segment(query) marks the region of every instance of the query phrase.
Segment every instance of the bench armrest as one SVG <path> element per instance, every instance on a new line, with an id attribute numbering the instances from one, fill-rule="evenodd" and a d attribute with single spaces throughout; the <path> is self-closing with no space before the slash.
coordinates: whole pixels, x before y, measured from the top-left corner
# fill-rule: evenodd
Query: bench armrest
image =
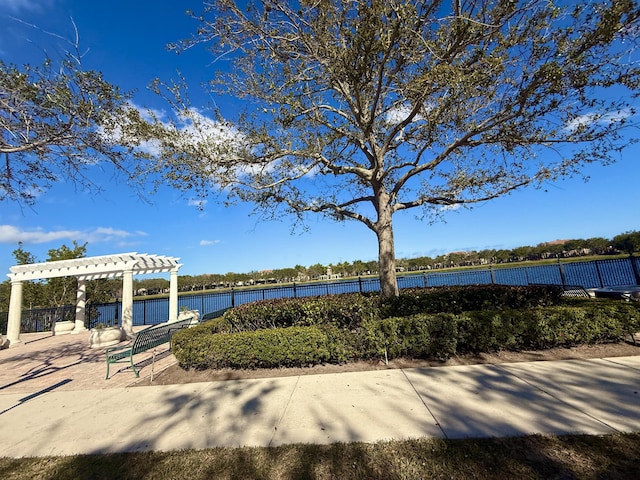
<path id="1" fill-rule="evenodd" d="M 127 350 L 132 348 L 132 343 L 128 343 L 130 344 L 117 346 L 112 347 L 108 347 L 105 351 L 106 354 L 122 350 L 123 351 Z"/>

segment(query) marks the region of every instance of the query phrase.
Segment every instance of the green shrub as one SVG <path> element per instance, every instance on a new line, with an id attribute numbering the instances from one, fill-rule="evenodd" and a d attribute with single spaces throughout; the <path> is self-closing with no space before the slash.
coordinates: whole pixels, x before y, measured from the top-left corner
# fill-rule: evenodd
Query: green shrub
<path id="1" fill-rule="evenodd" d="M 621 302 L 597 302 L 592 301 L 572 306 L 556 306 L 519 310 L 486 311 L 466 312 L 457 316 L 458 338 L 457 353 L 471 353 L 488 352 L 500 350 L 539 349 L 616 341 L 637 331 L 640 324 L 640 310 L 636 306 Z"/>
<path id="2" fill-rule="evenodd" d="M 209 368 L 208 353 L 211 348 L 211 343 L 219 334 L 206 333 L 196 331 L 197 327 L 193 327 L 188 329 L 183 329 L 174 334 L 171 339 L 171 349 L 180 366 L 184 368 L 195 368 L 204 369 Z"/>
<path id="3" fill-rule="evenodd" d="M 413 358 L 436 358 L 441 359 L 448 358 L 455 353 L 457 340 L 457 328 L 455 316 L 451 314 L 442 313 L 438 314 L 420 314 L 407 317 L 391 317 L 378 322 L 381 336 L 385 346 L 388 358 L 408 357 Z"/>
<path id="4" fill-rule="evenodd" d="M 534 349 L 548 348 L 558 346 L 570 346 L 610 342 L 619 340 L 625 336 L 637 332 L 640 324 L 640 311 L 632 305 L 621 302 L 594 302 L 580 306 L 563 306 L 532 312 L 533 319 L 526 337 L 526 347 Z"/>
<path id="5" fill-rule="evenodd" d="M 302 305 L 299 311 L 306 311 L 304 319 L 320 322 L 316 325 L 293 326 L 239 332 L 226 318 L 216 319 L 199 326 L 177 332 L 172 339 L 172 349 L 180 365 L 185 368 L 259 368 L 301 366 L 325 363 L 341 363 L 357 359 L 408 357 L 443 359 L 455 354 L 489 352 L 503 350 L 538 349 L 616 341 L 625 336 L 640 331 L 640 304 L 615 301 L 591 301 L 543 307 L 470 311 L 459 313 L 420 313 L 415 315 L 378 319 L 366 305 L 355 303 L 351 310 L 346 296 L 337 303 L 316 300 L 293 308 L 285 307 L 290 313 Z"/>
<path id="6" fill-rule="evenodd" d="M 171 337 L 171 349 L 175 356 L 186 359 L 187 364 L 187 368 L 206 364 L 206 353 L 208 350 L 207 344 L 208 340 L 218 334 L 231 333 L 231 325 L 222 317 L 218 317 L 192 327 L 179 330 Z M 207 367 L 198 367 L 202 369 Z"/>
<path id="7" fill-rule="evenodd" d="M 491 285 L 468 286 L 403 289 L 399 297 L 383 300 L 378 295 L 360 294 L 345 294 L 313 297 L 264 300 L 242 305 L 226 311 L 224 317 L 234 332 L 248 331 L 295 326 L 330 325 L 351 330 L 361 328 L 367 321 L 390 317 L 403 317 L 425 313 L 459 313 L 467 311 L 527 308 L 560 304 L 562 288 L 554 286 L 535 286 L 527 287 Z"/>
<path id="8" fill-rule="evenodd" d="M 398 297 L 384 300 L 381 308 L 383 317 L 407 316 L 420 313 L 459 313 L 467 311 L 529 308 L 562 304 L 562 288 L 557 286 L 515 286 L 493 285 L 473 285 L 467 286 L 416 288 L 403 290 Z"/>
<path id="9" fill-rule="evenodd" d="M 216 318 L 209 320 L 189 329 L 190 332 L 207 333 L 213 334 L 218 333 L 229 333 L 232 331 L 232 327 L 230 323 L 223 317 L 216 317 Z"/>
<path id="10" fill-rule="evenodd" d="M 209 368 L 243 368 L 247 369 L 304 366 L 327 362 L 330 358 L 326 335 L 316 327 L 289 327 L 280 329 L 270 329 L 209 335 L 196 335 L 189 340 L 190 348 L 185 348 L 182 338 L 174 343 L 174 354 L 180 365 L 184 368 L 204 369 Z"/>
<path id="11" fill-rule="evenodd" d="M 246 331 L 251 331 L 270 328 L 281 328 L 295 325 L 300 323 L 304 317 L 301 302 L 297 299 L 274 299 L 268 300 L 258 301 L 246 304 L 227 310 L 224 315 L 224 319 L 232 326 L 233 331 L 239 332 Z"/>
<path id="12" fill-rule="evenodd" d="M 337 364 L 342 364 L 355 359 L 361 358 L 359 354 L 359 349 L 356 347 L 357 343 L 357 336 L 351 331 L 345 330 L 332 325 L 323 325 L 317 327 L 325 334 L 329 356 L 326 363 Z"/>
<path id="13" fill-rule="evenodd" d="M 488 310 L 467 312 L 457 315 L 457 322 L 458 336 L 457 349 L 458 353 L 475 353 L 496 351 L 500 349 L 518 349 L 522 347 L 523 341 L 523 335 L 531 321 L 531 310 Z M 541 309 L 546 311 L 548 307 Z"/>
<path id="14" fill-rule="evenodd" d="M 379 314 L 378 297 L 356 294 L 342 294 L 329 296 L 258 301 L 236 307 L 225 312 L 224 317 L 232 326 L 234 331 L 251 331 L 270 328 L 280 328 L 292 326 L 331 325 L 349 329 L 356 328 L 366 319 L 377 318 Z"/>
<path id="15" fill-rule="evenodd" d="M 357 328 L 364 322 L 379 317 L 379 300 L 377 296 L 364 295 L 360 294 L 343 294 L 319 297 L 315 297 L 303 302 L 303 307 L 305 315 L 304 322 L 309 325 L 330 325 L 349 330 Z"/>

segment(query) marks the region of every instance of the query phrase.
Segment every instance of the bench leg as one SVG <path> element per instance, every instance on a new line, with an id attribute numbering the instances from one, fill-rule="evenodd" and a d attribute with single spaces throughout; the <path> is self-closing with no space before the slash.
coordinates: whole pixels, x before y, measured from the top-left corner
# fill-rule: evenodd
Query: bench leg
<path id="1" fill-rule="evenodd" d="M 139 371 L 137 370 L 133 361 L 133 355 L 131 355 L 130 358 L 130 364 L 132 369 L 135 374 L 136 377 L 139 378 Z M 107 371 L 106 378 L 108 381 L 109 377 L 109 372 L 111 363 L 114 363 L 112 362 L 107 362 Z"/>
<path id="2" fill-rule="evenodd" d="M 131 355 L 130 360 L 131 366 L 135 374 L 136 378 L 139 378 L 139 373 L 134 364 L 133 359 L 133 355 Z"/>

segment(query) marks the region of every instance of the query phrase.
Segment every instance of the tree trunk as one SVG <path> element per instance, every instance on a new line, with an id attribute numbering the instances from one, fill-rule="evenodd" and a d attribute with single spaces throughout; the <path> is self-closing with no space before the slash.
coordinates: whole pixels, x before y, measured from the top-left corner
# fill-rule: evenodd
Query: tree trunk
<path id="1" fill-rule="evenodd" d="M 398 296 L 399 292 L 397 284 L 395 251 L 392 218 L 392 212 L 387 195 L 384 193 L 378 196 L 378 221 L 376 224 L 376 232 L 378 241 L 379 255 L 379 274 L 381 294 L 384 297 L 389 297 Z"/>

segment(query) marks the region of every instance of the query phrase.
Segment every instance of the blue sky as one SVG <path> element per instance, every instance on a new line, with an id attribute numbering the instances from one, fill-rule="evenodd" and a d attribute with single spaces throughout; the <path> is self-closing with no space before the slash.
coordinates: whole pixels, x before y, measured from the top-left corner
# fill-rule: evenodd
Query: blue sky
<path id="1" fill-rule="evenodd" d="M 130 187 L 113 179 L 110 173 L 97 170 L 89 173 L 106 191 L 102 194 L 90 194 L 61 183 L 41 196 L 33 208 L 5 202 L 0 204 L 0 271 L 8 272 L 14 261 L 12 252 L 22 240 L 25 249 L 44 262 L 48 250 L 67 244 L 88 242 L 88 255 L 136 252 L 181 257 L 181 274 L 241 272 L 357 260 L 377 259 L 376 235 L 357 222 L 333 223 L 318 217 L 310 217 L 307 232 L 292 232 L 292 225 L 286 219 L 280 222 L 264 221 L 250 214 L 250 205 L 224 206 L 212 197 L 201 211 L 188 196 L 168 188 L 151 197 L 152 205 L 141 201 Z M 145 88 L 155 76 L 169 80 L 179 69 L 196 91 L 199 84 L 214 75 L 210 56 L 201 48 L 194 48 L 180 55 L 166 51 L 165 44 L 187 37 L 197 25 L 183 13 L 188 8 L 199 11 L 200 1 L 159 0 L 152 2 L 128 1 L 92 2 L 84 0 L 0 0 L 0 59 L 17 64 L 42 62 L 45 52 L 55 58 L 67 47 L 62 40 L 27 25 L 31 24 L 66 38 L 74 38 L 71 17 L 78 27 L 85 68 L 101 70 L 107 79 L 125 90 L 135 90 L 134 103 L 160 109 L 159 100 Z M 444 222 L 432 225 L 414 218 L 411 211 L 395 216 L 396 257 L 434 256 L 454 251 L 490 248 L 511 248 L 559 239 L 601 237 L 610 238 L 625 231 L 640 229 L 638 182 L 640 175 L 640 149 L 637 145 L 625 150 L 612 167 L 591 166 L 586 172 L 591 181 L 568 180 L 546 185 L 546 192 L 530 189 L 465 210 L 447 211 Z M 213 99 L 223 110 L 235 108 L 232 101 L 202 97 L 203 104 Z"/>

